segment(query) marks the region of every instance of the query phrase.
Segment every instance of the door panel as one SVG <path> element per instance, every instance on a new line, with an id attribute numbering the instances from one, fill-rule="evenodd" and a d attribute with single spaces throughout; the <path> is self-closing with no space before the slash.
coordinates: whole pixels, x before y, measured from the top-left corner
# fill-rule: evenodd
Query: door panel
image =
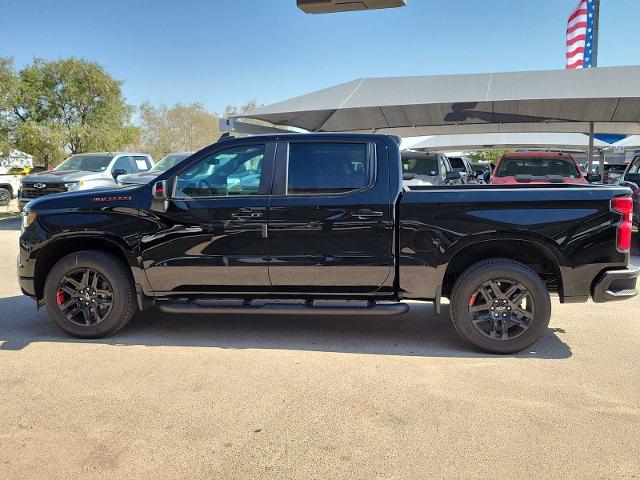
<path id="1" fill-rule="evenodd" d="M 176 194 L 169 202 L 167 211 L 143 220 L 147 232 L 142 239 L 143 258 L 149 281 L 153 289 L 158 292 L 220 293 L 235 292 L 264 292 L 270 289 L 268 269 L 268 240 L 265 235 L 268 218 L 268 191 L 271 185 L 274 144 L 258 146 L 263 149 L 262 157 L 242 158 L 240 168 L 232 163 L 238 158 L 237 150 L 228 149 L 206 156 L 201 167 L 191 166 L 178 176 L 175 182 Z"/>
<path id="2" fill-rule="evenodd" d="M 335 189 L 325 184 L 332 177 L 321 169 L 310 170 L 307 176 L 291 169 L 297 144 L 292 141 L 290 149 L 286 143 L 278 144 L 278 157 L 274 182 L 281 191 L 272 197 L 269 212 L 270 261 L 269 272 L 274 290 L 286 292 L 312 291 L 341 294 L 368 293 L 391 286 L 392 278 L 393 211 L 390 205 L 386 154 L 376 163 L 374 144 L 364 144 L 370 166 L 366 185 L 353 191 L 340 192 L 349 187 L 346 180 L 331 180 Z M 323 155 L 352 155 L 354 151 L 339 152 L 322 146 L 314 154 L 309 146 L 304 160 L 312 163 L 323 161 Z M 301 194 L 284 194 L 288 178 L 290 184 L 298 179 L 310 178 L 307 182 L 300 180 L 303 188 L 288 189 Z M 322 193 L 323 187 L 327 187 L 328 193 Z M 290 152 L 292 162 L 287 163 Z M 345 162 L 353 165 L 359 162 Z"/>

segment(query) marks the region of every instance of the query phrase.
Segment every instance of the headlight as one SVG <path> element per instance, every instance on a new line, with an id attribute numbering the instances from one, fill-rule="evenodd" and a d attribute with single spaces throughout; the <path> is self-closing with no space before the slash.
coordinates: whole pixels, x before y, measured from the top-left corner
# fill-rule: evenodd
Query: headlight
<path id="1" fill-rule="evenodd" d="M 35 221 L 37 215 L 35 211 L 33 210 L 24 210 L 22 216 L 22 228 L 25 229 Z"/>

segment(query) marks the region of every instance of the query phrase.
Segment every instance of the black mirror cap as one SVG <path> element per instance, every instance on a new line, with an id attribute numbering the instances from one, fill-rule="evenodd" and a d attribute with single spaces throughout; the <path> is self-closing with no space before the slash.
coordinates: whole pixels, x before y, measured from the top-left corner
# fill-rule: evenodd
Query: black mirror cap
<path id="1" fill-rule="evenodd" d="M 112 173 L 113 177 L 116 178 L 121 175 L 127 174 L 128 172 L 124 169 L 114 169 Z"/>
<path id="2" fill-rule="evenodd" d="M 461 174 L 460 171 L 459 171 L 453 170 L 455 171 L 450 171 L 446 173 L 446 179 L 449 180 L 456 180 L 461 178 Z"/>
<path id="3" fill-rule="evenodd" d="M 407 172 L 403 173 L 403 180 L 411 180 L 417 177 L 417 174 L 415 173 L 410 172 Z"/>
<path id="4" fill-rule="evenodd" d="M 620 185 L 623 186 L 630 188 L 633 192 L 635 192 L 640 189 L 640 187 L 637 183 L 625 180 L 621 181 L 620 180 Z"/>
<path id="5" fill-rule="evenodd" d="M 486 183 L 489 183 L 491 178 L 491 173 L 488 171 L 487 171 L 483 173 L 483 178 Z"/>
<path id="6" fill-rule="evenodd" d="M 586 178 L 588 182 L 592 183 L 596 182 L 600 182 L 602 178 L 600 174 L 594 173 L 589 173 L 591 174 L 587 174 Z"/>

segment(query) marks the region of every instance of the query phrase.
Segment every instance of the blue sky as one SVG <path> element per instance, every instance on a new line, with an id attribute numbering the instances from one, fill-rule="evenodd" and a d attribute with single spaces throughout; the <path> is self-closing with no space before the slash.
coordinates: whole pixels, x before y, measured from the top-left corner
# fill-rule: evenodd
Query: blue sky
<path id="1" fill-rule="evenodd" d="M 297 9 L 293 0 L 0 0 L 0 56 L 14 56 L 18 67 L 30 62 L 34 56 L 52 59 L 74 56 L 96 61 L 122 83 L 127 100 L 134 105 L 146 100 L 164 104 L 200 102 L 212 111 L 221 112 L 227 104 L 240 104 L 252 98 L 267 104 L 360 77 L 549 69 L 564 68 L 564 40 L 566 19 L 577 2 L 573 0 L 409 0 L 406 8 L 326 15 L 306 15 Z M 638 32 L 640 28 L 640 0 L 602 0 L 599 66 L 640 64 Z"/>

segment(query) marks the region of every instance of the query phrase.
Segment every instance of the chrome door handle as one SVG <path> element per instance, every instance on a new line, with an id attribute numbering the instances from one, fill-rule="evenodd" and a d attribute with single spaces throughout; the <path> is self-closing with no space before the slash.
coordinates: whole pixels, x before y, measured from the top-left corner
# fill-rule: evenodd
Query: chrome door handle
<path id="1" fill-rule="evenodd" d="M 353 213 L 353 216 L 359 218 L 376 218 L 383 217 L 384 213 L 381 211 L 376 211 L 370 210 L 366 209 L 368 210 L 359 210 Z"/>
<path id="2" fill-rule="evenodd" d="M 260 212 L 240 212 L 238 213 L 233 213 L 232 212 L 231 217 L 238 219 L 251 219 L 262 218 L 263 214 Z"/>

